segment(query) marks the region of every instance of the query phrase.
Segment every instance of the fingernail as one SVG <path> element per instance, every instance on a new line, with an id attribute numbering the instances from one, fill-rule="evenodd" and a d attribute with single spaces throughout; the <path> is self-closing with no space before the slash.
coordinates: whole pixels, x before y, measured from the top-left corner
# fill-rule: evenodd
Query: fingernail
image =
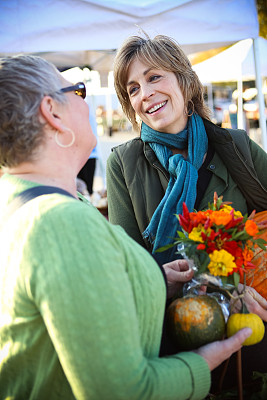
<path id="1" fill-rule="evenodd" d="M 250 336 L 253 332 L 251 328 L 247 327 L 245 328 L 244 329 L 245 333 Z"/>

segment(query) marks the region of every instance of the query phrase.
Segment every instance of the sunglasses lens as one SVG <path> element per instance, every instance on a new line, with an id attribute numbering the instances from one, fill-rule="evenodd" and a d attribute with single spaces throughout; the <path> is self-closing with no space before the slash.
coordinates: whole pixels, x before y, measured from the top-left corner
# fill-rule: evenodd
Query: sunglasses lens
<path id="1" fill-rule="evenodd" d="M 83 98 L 84 100 L 86 96 L 86 90 L 85 86 L 82 88 L 78 88 L 80 89 L 75 90 L 75 94 Z"/>
<path id="2" fill-rule="evenodd" d="M 83 97 L 83 91 L 80 89 L 76 90 L 75 89 L 75 94 L 81 97 Z"/>
<path id="3" fill-rule="evenodd" d="M 82 83 L 81 83 L 76 84 L 76 85 L 64 88 L 61 89 L 62 92 L 67 92 L 74 91 L 75 94 L 85 99 L 86 95 L 86 88 L 84 84 Z"/>

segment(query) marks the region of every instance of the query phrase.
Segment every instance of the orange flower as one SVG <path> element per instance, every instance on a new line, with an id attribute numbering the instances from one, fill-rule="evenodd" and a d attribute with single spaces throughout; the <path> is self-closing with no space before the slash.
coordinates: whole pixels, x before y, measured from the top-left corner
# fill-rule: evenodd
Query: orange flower
<path id="1" fill-rule="evenodd" d="M 188 215 L 190 215 L 190 219 L 192 223 L 194 226 L 198 226 L 200 224 L 204 224 L 207 218 L 206 213 L 202 211 L 198 211 L 197 213 L 192 212 Z"/>
<path id="2" fill-rule="evenodd" d="M 246 245 L 245 248 L 242 253 L 244 260 L 244 264 L 246 267 L 247 263 L 247 262 L 251 261 L 251 258 L 252 260 L 254 254 L 252 250 L 248 247 Z"/>
<path id="3" fill-rule="evenodd" d="M 210 216 L 210 218 L 211 222 L 217 225 L 226 225 L 232 220 L 232 216 L 230 214 L 223 211 L 214 211 Z"/>
<path id="4" fill-rule="evenodd" d="M 259 232 L 257 224 L 252 220 L 247 220 L 245 224 L 245 229 L 248 234 L 252 236 L 254 236 Z"/>

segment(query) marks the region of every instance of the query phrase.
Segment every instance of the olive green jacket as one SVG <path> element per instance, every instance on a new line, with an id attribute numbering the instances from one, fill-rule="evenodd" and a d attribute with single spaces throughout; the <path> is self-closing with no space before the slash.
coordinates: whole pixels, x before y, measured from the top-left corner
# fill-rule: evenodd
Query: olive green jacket
<path id="1" fill-rule="evenodd" d="M 169 174 L 162 166 L 148 143 L 144 143 L 140 138 L 136 138 L 114 148 L 107 162 L 107 186 L 109 219 L 111 223 L 121 225 L 131 237 L 150 251 L 152 250 L 150 243 L 141 236 L 148 225 L 156 208 L 164 195 L 169 179 Z M 245 131 L 230 131 L 218 127 L 209 121 L 204 120 L 207 135 L 215 150 L 214 156 L 207 167 L 213 174 L 198 209 L 207 208 L 209 202 L 213 201 L 215 190 L 219 196 L 223 195 L 224 201 L 231 201 L 233 207 L 244 214 L 253 210 L 260 211 L 267 209 L 267 155 L 265 151 L 248 137 Z"/>

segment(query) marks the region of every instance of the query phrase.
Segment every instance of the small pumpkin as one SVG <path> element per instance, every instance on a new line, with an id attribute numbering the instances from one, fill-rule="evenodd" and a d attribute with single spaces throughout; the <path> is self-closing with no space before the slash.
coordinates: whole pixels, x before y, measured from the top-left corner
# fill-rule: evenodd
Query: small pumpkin
<path id="1" fill-rule="evenodd" d="M 166 318 L 166 324 L 169 335 L 171 336 L 176 346 L 181 350 L 190 350 L 195 349 L 210 342 L 223 339 L 225 331 L 225 319 L 221 307 L 215 298 L 208 295 L 200 295 L 198 296 L 186 296 L 173 301 L 168 308 Z"/>
<path id="2" fill-rule="evenodd" d="M 248 327 L 252 329 L 252 333 L 250 337 L 247 338 L 243 344 L 245 346 L 249 346 L 258 343 L 263 339 L 265 331 L 265 327 L 261 318 L 257 315 L 253 313 L 238 313 L 230 315 L 230 316 L 227 322 L 227 336 L 229 337 L 233 335 L 243 328 Z"/>
<path id="3" fill-rule="evenodd" d="M 249 270 L 246 274 L 246 284 L 254 288 L 260 294 L 267 300 L 267 250 L 265 251 L 258 247 L 254 250 L 254 255 L 251 261 L 257 268 Z M 261 211 L 263 212 L 256 213 L 254 218 L 253 218 L 256 223 L 260 223 L 267 220 L 267 211 Z M 267 228 L 265 228 L 256 238 L 261 238 L 267 240 Z M 243 283 L 243 279 L 241 279 L 241 283 Z"/>

